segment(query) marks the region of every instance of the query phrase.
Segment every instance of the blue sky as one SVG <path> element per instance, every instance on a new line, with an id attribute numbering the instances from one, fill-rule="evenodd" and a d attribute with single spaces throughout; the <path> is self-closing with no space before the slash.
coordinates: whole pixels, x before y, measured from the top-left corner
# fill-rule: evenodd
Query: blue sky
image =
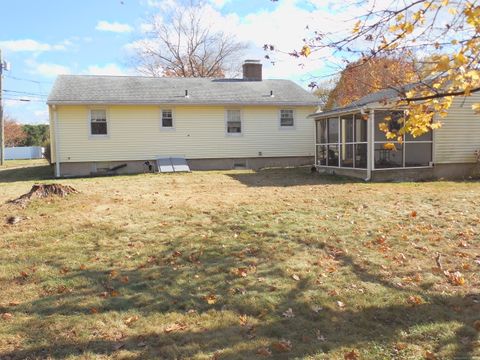
<path id="1" fill-rule="evenodd" d="M 24 123 L 46 123 L 48 114 L 45 101 L 56 76 L 62 73 L 87 74 L 128 75 L 136 74 L 131 61 L 131 45 L 142 38 L 142 25 L 147 17 L 160 11 L 165 4 L 175 2 L 170 0 L 24 0 L 24 1 L 3 1 L 0 16 L 2 27 L 0 35 L 0 47 L 3 53 L 3 58 L 11 63 L 11 71 L 4 74 L 4 103 L 6 113 Z M 335 20 L 326 18 L 333 12 L 325 1 L 284 0 L 274 3 L 268 0 L 209 0 L 209 17 L 219 29 L 232 33 L 250 46 L 245 57 L 262 58 L 265 54 L 261 48 L 264 43 L 272 43 L 288 51 L 301 47 L 301 40 L 305 34 L 305 26 L 315 22 L 320 16 L 331 25 Z M 265 77 L 293 79 L 304 87 L 311 79 L 311 75 L 319 75 L 328 71 L 323 62 L 311 60 L 305 67 L 299 67 L 297 61 L 291 57 L 278 55 L 276 66 L 265 64 Z M 16 101 L 21 98 L 31 102 Z"/>

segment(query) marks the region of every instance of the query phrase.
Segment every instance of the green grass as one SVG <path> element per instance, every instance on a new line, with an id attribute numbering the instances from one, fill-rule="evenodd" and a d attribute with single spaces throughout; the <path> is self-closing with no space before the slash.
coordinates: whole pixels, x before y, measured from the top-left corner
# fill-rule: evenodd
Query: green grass
<path id="1" fill-rule="evenodd" d="M 18 215 L 24 220 L 15 225 L 0 224 L 0 313 L 12 314 L 0 320 L 0 358 L 107 359 L 246 359 L 263 358 L 270 352 L 274 359 L 341 359 L 354 349 L 361 359 L 423 359 L 429 351 L 440 359 L 480 357 L 480 336 L 473 323 L 480 319 L 479 232 L 480 182 L 450 182 L 373 184 L 309 174 L 306 169 L 216 172 L 61 180 L 81 192 L 63 199 L 36 200 L 24 209 L 3 203 L 28 191 L 33 183 L 50 175 L 41 166 L 10 174 L 5 182 L 0 174 L 0 219 Z M 454 285 L 436 267 L 435 256 L 439 252 L 444 270 L 460 271 L 466 284 Z"/>

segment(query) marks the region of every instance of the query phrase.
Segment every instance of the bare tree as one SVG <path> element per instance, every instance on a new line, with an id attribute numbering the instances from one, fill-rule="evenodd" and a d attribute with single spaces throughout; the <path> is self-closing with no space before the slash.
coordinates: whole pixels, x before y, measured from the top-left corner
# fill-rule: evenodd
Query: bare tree
<path id="1" fill-rule="evenodd" d="M 224 77 L 228 73 L 239 68 L 242 51 L 248 48 L 246 44 L 240 42 L 233 36 L 220 31 L 214 31 L 205 14 L 207 7 L 204 3 L 191 2 L 186 5 L 178 5 L 163 12 L 152 16 L 146 25 L 149 30 L 146 38 L 138 42 L 135 59 L 138 71 L 146 75 L 154 76 L 183 77 Z"/>

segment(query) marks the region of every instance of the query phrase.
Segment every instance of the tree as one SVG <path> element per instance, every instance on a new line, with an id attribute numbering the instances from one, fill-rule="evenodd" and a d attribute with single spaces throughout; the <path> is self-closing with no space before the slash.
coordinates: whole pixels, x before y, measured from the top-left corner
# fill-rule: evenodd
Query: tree
<path id="1" fill-rule="evenodd" d="M 5 144 L 6 147 L 10 147 L 21 146 L 22 142 L 26 137 L 26 135 L 22 128 L 22 125 L 20 124 L 14 119 L 6 115 L 4 124 Z"/>
<path id="2" fill-rule="evenodd" d="M 220 31 L 214 31 L 206 15 L 207 5 L 203 3 L 191 2 L 185 5 L 175 2 L 170 8 L 160 14 L 151 17 L 146 27 L 150 29 L 147 34 L 147 38 L 138 42 L 135 59 L 138 71 L 150 76 L 187 77 L 225 77 L 226 73 L 237 69 L 240 65 L 239 61 L 242 51 L 246 49 L 246 45 L 237 41 L 235 37 L 226 34 Z"/>
<path id="3" fill-rule="evenodd" d="M 362 59 L 351 63 L 342 71 L 339 81 L 329 95 L 326 107 L 331 108 L 338 106 L 345 106 L 371 93 L 387 88 L 398 88 L 402 86 L 418 80 L 416 75 L 414 63 L 398 57 L 392 58 L 383 56 L 370 59 L 365 63 Z"/>
<path id="4" fill-rule="evenodd" d="M 25 138 L 22 142 L 22 146 L 43 146 L 49 139 L 49 125 L 40 124 L 38 125 L 23 125 L 23 130 L 26 135 Z"/>
<path id="5" fill-rule="evenodd" d="M 338 78 L 333 78 L 314 85 L 315 90 L 313 94 L 319 98 L 319 106 L 323 111 L 332 109 L 333 107 L 329 100 L 331 97 L 334 90 L 338 85 Z"/>
<path id="6" fill-rule="evenodd" d="M 444 117 L 456 96 L 468 96 L 480 90 L 480 6 L 476 0 L 411 0 L 386 2 L 373 2 L 363 0 L 352 3 L 360 14 L 350 33 L 341 36 L 337 34 L 314 31 L 312 36 L 304 39 L 302 49 L 291 52 L 294 57 L 309 57 L 312 52 L 319 52 L 323 49 L 328 49 L 343 58 L 344 62 L 348 64 L 354 59 L 361 59 L 363 64 L 367 64 L 373 59 L 384 56 L 395 57 L 401 55 L 414 58 L 422 54 L 432 54 L 421 61 L 417 71 L 418 80 L 415 87 L 408 89 L 398 89 L 398 104 L 406 106 L 407 110 L 403 128 L 397 133 L 387 133 L 387 137 L 402 140 L 404 134 L 409 133 L 418 136 L 441 125 L 432 121 L 434 112 Z M 480 112 L 480 104 L 473 104 L 473 110 Z M 269 49 L 273 45 L 266 45 Z"/>

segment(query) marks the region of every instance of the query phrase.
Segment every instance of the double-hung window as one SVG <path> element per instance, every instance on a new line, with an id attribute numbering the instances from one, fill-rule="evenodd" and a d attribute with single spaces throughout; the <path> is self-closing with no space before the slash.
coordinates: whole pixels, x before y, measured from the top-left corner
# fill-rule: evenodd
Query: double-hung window
<path id="1" fill-rule="evenodd" d="M 290 109 L 284 109 L 280 110 L 280 126 L 283 128 L 290 128 L 294 127 L 294 110 Z"/>
<path id="2" fill-rule="evenodd" d="M 242 133 L 242 128 L 241 111 L 239 110 L 227 110 L 226 113 L 226 131 L 228 135 L 241 135 Z"/>
<path id="3" fill-rule="evenodd" d="M 93 136 L 105 136 L 108 134 L 107 119 L 107 113 L 105 109 L 92 109 L 90 112 L 90 134 Z"/>
<path id="4" fill-rule="evenodd" d="M 173 129 L 173 124 L 174 126 L 173 119 L 173 111 L 170 109 L 163 109 L 162 112 L 161 127 L 167 129 Z"/>

